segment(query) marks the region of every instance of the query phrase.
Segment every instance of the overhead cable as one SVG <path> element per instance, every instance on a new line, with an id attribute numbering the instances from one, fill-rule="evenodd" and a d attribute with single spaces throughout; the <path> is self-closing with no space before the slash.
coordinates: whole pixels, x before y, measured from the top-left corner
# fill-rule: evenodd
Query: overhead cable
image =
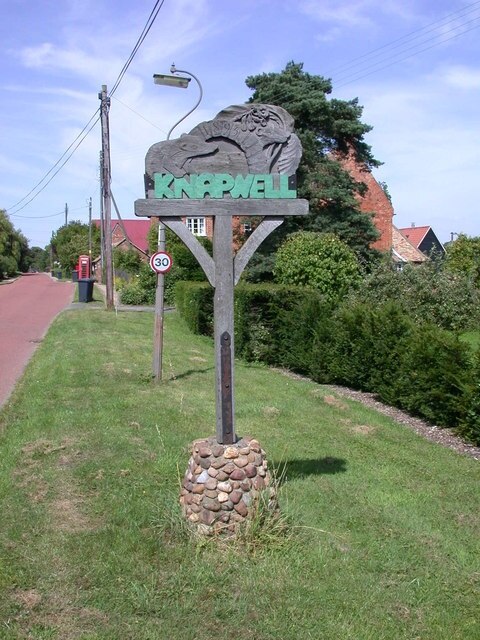
<path id="1" fill-rule="evenodd" d="M 98 122 L 100 120 L 99 113 L 98 108 L 78 135 L 56 162 L 35 186 L 21 199 L 5 210 L 11 215 L 18 215 L 14 212 L 9 211 L 15 208 L 17 212 L 22 210 L 36 198 L 48 185 L 70 159 L 83 141 Z M 139 37 L 133 49 L 118 76 L 109 94 L 112 95 L 118 88 L 126 72 L 132 61 L 149 32 L 159 12 L 163 6 L 165 0 L 156 0 L 155 4 Z M 57 166 L 58 168 L 53 174 L 47 182 L 44 182 Z M 19 208 L 18 206 L 27 199 L 31 195 L 33 196 Z M 97 117 L 92 126 L 88 127 L 96 115 Z M 67 156 L 63 164 L 59 163 Z M 73 146 L 73 150 L 68 156 L 67 155 Z M 39 188 L 43 183 L 43 187 Z"/>
<path id="2" fill-rule="evenodd" d="M 24 204 L 16 210 L 17 212 L 22 210 L 36 198 L 50 183 L 53 179 L 61 170 L 67 163 L 81 144 L 98 122 L 100 118 L 98 116 L 97 118 L 90 127 L 84 134 L 77 143 L 71 152 L 53 174 L 45 184 Z M 51 173 L 54 167 L 58 165 L 59 160 L 52 168 L 44 178 Z M 62 156 L 62 158 L 65 157 L 66 151 Z M 85 130 L 85 126 L 82 131 L 83 133 Z M 9 215 L 16 215 L 16 211 L 15 213 Z M 68 148 L 71 149 L 72 145 Z M 76 139 L 78 141 L 78 135 Z M 24 198 L 20 202 L 26 199 Z"/>
<path id="3" fill-rule="evenodd" d="M 475 2 L 457 11 L 448 14 L 443 18 L 430 23 L 394 40 L 363 54 L 332 69 L 328 74 L 333 74 L 342 73 L 346 66 L 346 72 L 350 71 L 356 66 L 363 65 L 366 59 L 376 58 L 382 55 L 385 50 L 398 49 L 428 34 L 436 31 L 440 28 L 446 26 L 460 18 L 465 17 L 479 9 L 480 0 Z M 469 21 L 466 23 L 457 24 L 455 28 L 459 28 L 473 21 Z M 446 33 L 450 33 L 455 29 L 451 29 Z M 423 44 L 426 41 L 421 41 L 419 45 Z M 442 34 L 438 34 L 437 37 Z"/>
<path id="4" fill-rule="evenodd" d="M 112 88 L 109 92 L 110 97 L 114 94 L 121 82 L 132 61 L 149 32 L 159 12 L 163 6 L 165 0 L 157 0 L 143 29 L 134 47 L 115 82 Z"/>
<path id="5" fill-rule="evenodd" d="M 48 177 L 58 165 L 85 131 L 95 117 L 97 115 L 97 119 L 90 129 L 88 130 L 87 135 L 93 127 L 98 121 L 98 108 L 77 136 L 56 162 L 42 178 L 24 197 L 14 204 L 7 208 L 7 211 L 14 209 L 33 193 Z M 74 151 L 78 148 L 79 144 L 75 147 Z M 19 207 L 18 211 L 25 207 Z M 73 154 L 70 154 L 68 160 Z M 85 135 L 80 142 L 86 137 Z M 42 189 L 37 193 L 41 193 Z M 55 175 L 59 172 L 57 171 L 54 175 Z M 63 167 L 65 163 L 61 165 Z M 47 184 L 51 181 L 49 180 Z M 14 215 L 13 213 L 9 215 Z"/>

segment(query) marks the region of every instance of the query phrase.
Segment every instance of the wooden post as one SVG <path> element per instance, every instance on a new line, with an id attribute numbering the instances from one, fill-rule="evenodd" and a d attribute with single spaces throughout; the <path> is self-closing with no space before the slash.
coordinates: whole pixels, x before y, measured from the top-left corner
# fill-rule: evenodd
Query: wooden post
<path id="1" fill-rule="evenodd" d="M 161 381 L 162 377 L 163 349 L 164 310 L 164 287 L 165 277 L 163 273 L 157 273 L 156 278 L 155 310 L 154 319 L 154 338 L 153 361 L 153 374 L 156 382 Z M 158 233 L 158 242 L 157 240 L 158 251 L 165 251 L 165 225 L 159 220 Z"/>
<path id="2" fill-rule="evenodd" d="M 214 221 L 214 253 L 215 275 L 214 312 L 214 333 L 216 372 L 216 424 L 217 442 L 225 444 L 231 444 L 235 442 L 234 405 L 233 389 L 234 385 L 234 322 L 233 309 L 234 301 L 233 244 L 232 217 L 228 216 L 217 216 Z"/>
<path id="3" fill-rule="evenodd" d="M 104 227 L 104 239 L 105 245 L 104 249 L 105 261 L 106 309 L 111 311 L 114 307 L 113 294 L 113 267 L 112 244 L 111 213 L 111 198 L 110 193 L 111 173 L 110 160 L 109 137 L 109 121 L 108 117 L 110 100 L 107 96 L 107 89 L 106 85 L 102 85 L 102 90 L 99 94 L 101 105 L 102 151 L 102 177 L 103 195 Z"/>
<path id="4" fill-rule="evenodd" d="M 89 250 L 89 255 L 91 263 L 92 263 L 92 197 L 90 197 L 89 200 L 89 234 L 88 238 Z"/>

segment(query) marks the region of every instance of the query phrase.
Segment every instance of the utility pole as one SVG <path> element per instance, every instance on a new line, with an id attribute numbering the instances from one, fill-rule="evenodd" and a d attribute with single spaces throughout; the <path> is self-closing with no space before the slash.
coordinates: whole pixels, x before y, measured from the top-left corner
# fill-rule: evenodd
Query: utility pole
<path id="1" fill-rule="evenodd" d="M 100 176 L 99 180 L 100 184 L 100 201 L 99 205 L 100 217 L 100 252 L 101 250 L 100 258 L 100 262 L 102 278 L 102 283 L 103 281 L 104 267 L 105 263 L 104 254 L 104 247 L 105 243 L 104 238 L 104 226 L 103 193 L 103 154 L 100 150 Z"/>
<path id="2" fill-rule="evenodd" d="M 92 258 L 92 197 L 90 197 L 89 200 L 89 235 L 88 239 L 89 245 L 89 252 L 90 262 L 91 264 Z"/>
<path id="3" fill-rule="evenodd" d="M 69 204 L 65 203 L 65 226 L 67 226 L 68 222 L 68 205 Z"/>
<path id="4" fill-rule="evenodd" d="M 110 152 L 109 119 L 110 98 L 107 95 L 107 86 L 102 84 L 102 91 L 98 94 L 101 101 L 101 105 L 100 109 L 101 115 L 102 143 L 102 196 L 104 217 L 105 265 L 106 305 L 107 310 L 112 310 L 114 306 L 113 295 L 113 270 L 112 247 L 111 210 L 111 195 L 110 191 L 111 177 Z"/>

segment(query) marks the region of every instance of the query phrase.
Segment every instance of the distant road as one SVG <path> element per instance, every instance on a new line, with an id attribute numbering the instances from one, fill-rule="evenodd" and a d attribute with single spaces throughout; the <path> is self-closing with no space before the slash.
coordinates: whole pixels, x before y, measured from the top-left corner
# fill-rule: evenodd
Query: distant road
<path id="1" fill-rule="evenodd" d="M 0 285 L 0 407 L 6 402 L 38 344 L 43 338 L 53 319 L 72 302 L 75 289 L 75 283 L 58 281 L 45 274 L 24 274 L 14 282 Z"/>

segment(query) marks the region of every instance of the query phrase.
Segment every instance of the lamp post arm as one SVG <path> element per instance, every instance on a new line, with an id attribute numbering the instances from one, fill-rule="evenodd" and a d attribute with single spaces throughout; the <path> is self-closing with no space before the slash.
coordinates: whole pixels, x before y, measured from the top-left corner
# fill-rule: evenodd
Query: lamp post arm
<path id="1" fill-rule="evenodd" d="M 197 101 L 193 107 L 179 120 L 172 126 L 167 135 L 167 140 L 169 140 L 172 132 L 178 125 L 182 122 L 197 108 L 201 101 L 203 96 L 203 89 L 201 84 L 198 78 L 192 73 L 188 71 L 176 69 L 175 65 L 172 65 L 171 69 L 171 73 L 183 73 L 187 74 L 193 78 L 196 82 L 199 88 L 199 96 Z"/>

